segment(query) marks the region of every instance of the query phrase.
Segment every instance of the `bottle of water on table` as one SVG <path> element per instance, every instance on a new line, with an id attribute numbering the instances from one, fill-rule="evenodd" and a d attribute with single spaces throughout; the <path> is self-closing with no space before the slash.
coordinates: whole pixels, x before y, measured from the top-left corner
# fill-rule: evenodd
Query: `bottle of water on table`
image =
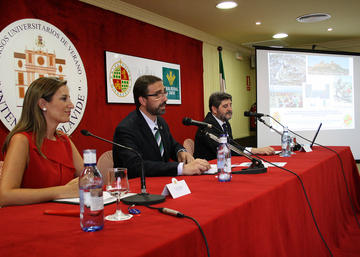
<path id="1" fill-rule="evenodd" d="M 218 181 L 223 182 L 227 182 L 231 181 L 231 152 L 228 146 L 227 141 L 227 136 L 225 135 L 221 135 L 220 139 L 220 143 L 217 149 L 217 161 L 218 177 Z"/>
<path id="2" fill-rule="evenodd" d="M 92 149 L 88 149 L 83 152 L 84 165 L 84 169 L 79 178 L 80 209 L 80 224 L 83 231 L 90 232 L 100 230 L 104 227 L 104 214 L 103 191 L 103 181 L 102 176 L 96 165 L 96 150 Z"/>
<path id="3" fill-rule="evenodd" d="M 290 143 L 290 137 L 289 133 L 288 128 L 286 125 L 283 130 L 282 136 L 281 139 L 281 144 L 282 150 L 279 156 L 284 157 L 289 157 L 291 156 Z"/>

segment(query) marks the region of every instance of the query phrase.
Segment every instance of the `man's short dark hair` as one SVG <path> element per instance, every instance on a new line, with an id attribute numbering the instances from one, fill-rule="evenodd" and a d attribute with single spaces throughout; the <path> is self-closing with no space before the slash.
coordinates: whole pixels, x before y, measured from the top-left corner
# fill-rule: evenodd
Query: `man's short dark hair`
<path id="1" fill-rule="evenodd" d="M 212 94 L 211 95 L 209 98 L 209 108 L 211 113 L 212 111 L 212 106 L 218 108 L 223 100 L 228 100 L 229 98 L 232 102 L 232 96 L 230 94 L 223 92 L 216 92 Z"/>
<path id="2" fill-rule="evenodd" d="M 142 75 L 144 76 L 140 76 L 136 81 L 134 85 L 133 91 L 133 95 L 136 107 L 139 108 L 141 104 L 140 105 L 139 98 L 140 96 L 145 97 L 148 93 L 148 86 L 155 83 L 155 82 L 162 81 L 162 79 L 152 75 Z"/>

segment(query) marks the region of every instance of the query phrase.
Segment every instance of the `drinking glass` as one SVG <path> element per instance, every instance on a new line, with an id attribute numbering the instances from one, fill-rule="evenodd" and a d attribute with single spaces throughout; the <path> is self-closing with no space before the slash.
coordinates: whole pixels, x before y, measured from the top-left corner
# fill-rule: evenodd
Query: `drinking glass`
<path id="1" fill-rule="evenodd" d="M 118 221 L 127 220 L 133 217 L 132 216 L 131 214 L 126 214 L 122 212 L 120 207 L 119 206 L 120 198 L 124 195 L 129 191 L 129 186 L 127 174 L 127 169 L 125 168 L 111 168 L 109 169 L 108 169 L 106 185 L 106 191 L 108 192 L 117 199 L 116 207 L 116 211 L 114 214 L 106 216 L 105 219 L 111 221 Z"/>

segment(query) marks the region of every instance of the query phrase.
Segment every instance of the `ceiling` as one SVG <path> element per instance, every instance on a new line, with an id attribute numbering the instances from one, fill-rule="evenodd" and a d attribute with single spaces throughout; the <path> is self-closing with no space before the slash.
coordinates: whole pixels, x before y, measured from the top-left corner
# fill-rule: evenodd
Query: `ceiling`
<path id="1" fill-rule="evenodd" d="M 121 0 L 127 3 L 192 27 L 242 47 L 252 48 L 252 45 L 279 46 L 292 48 L 297 47 L 310 49 L 312 48 L 326 50 L 360 52 L 360 0 L 297 0 L 238 0 L 238 7 L 230 10 L 220 10 L 215 7 L 217 0 Z M 327 13 L 331 15 L 331 19 L 315 23 L 300 23 L 296 21 L 296 17 L 311 13 Z M 287 38 L 279 40 L 273 40 L 272 35 L 279 32 L 283 32 L 289 34 Z M 256 21 L 262 21 L 262 26 L 255 25 Z M 334 29 L 330 32 L 326 31 L 329 27 Z"/>

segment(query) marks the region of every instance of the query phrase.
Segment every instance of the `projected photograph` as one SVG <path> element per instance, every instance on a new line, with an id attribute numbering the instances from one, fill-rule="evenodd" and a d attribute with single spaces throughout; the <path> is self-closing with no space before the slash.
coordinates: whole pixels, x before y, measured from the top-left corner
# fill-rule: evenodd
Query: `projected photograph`
<path id="1" fill-rule="evenodd" d="M 304 106 L 313 107 L 320 106 L 336 108 L 344 107 L 353 108 L 353 84 L 351 76 L 339 76 L 309 75 L 307 83 L 304 84 Z"/>
<path id="2" fill-rule="evenodd" d="M 304 89 L 304 107 L 311 107 L 309 108 L 318 107 L 325 107 L 329 105 L 330 101 L 330 83 L 318 83 L 315 82 L 311 83 L 306 83 Z"/>
<path id="3" fill-rule="evenodd" d="M 302 87 L 289 87 L 280 86 L 276 87 L 272 87 L 270 90 L 270 107 L 273 108 L 299 108 L 303 107 L 303 98 Z"/>
<path id="4" fill-rule="evenodd" d="M 334 83 L 334 100 L 338 102 L 347 103 L 352 103 L 353 101 L 353 93 L 352 78 L 348 76 L 344 76 L 336 79 L 336 80 Z"/>
<path id="5" fill-rule="evenodd" d="M 332 75 L 336 76 L 341 75 L 349 75 L 349 58 L 347 57 L 324 56 L 323 56 L 309 56 L 308 59 L 308 74 L 319 75 Z"/>
<path id="6" fill-rule="evenodd" d="M 278 85 L 297 86 L 301 84 L 306 81 L 306 55 L 285 54 L 275 53 L 271 53 L 269 57 L 269 65 L 270 85 Z"/>

